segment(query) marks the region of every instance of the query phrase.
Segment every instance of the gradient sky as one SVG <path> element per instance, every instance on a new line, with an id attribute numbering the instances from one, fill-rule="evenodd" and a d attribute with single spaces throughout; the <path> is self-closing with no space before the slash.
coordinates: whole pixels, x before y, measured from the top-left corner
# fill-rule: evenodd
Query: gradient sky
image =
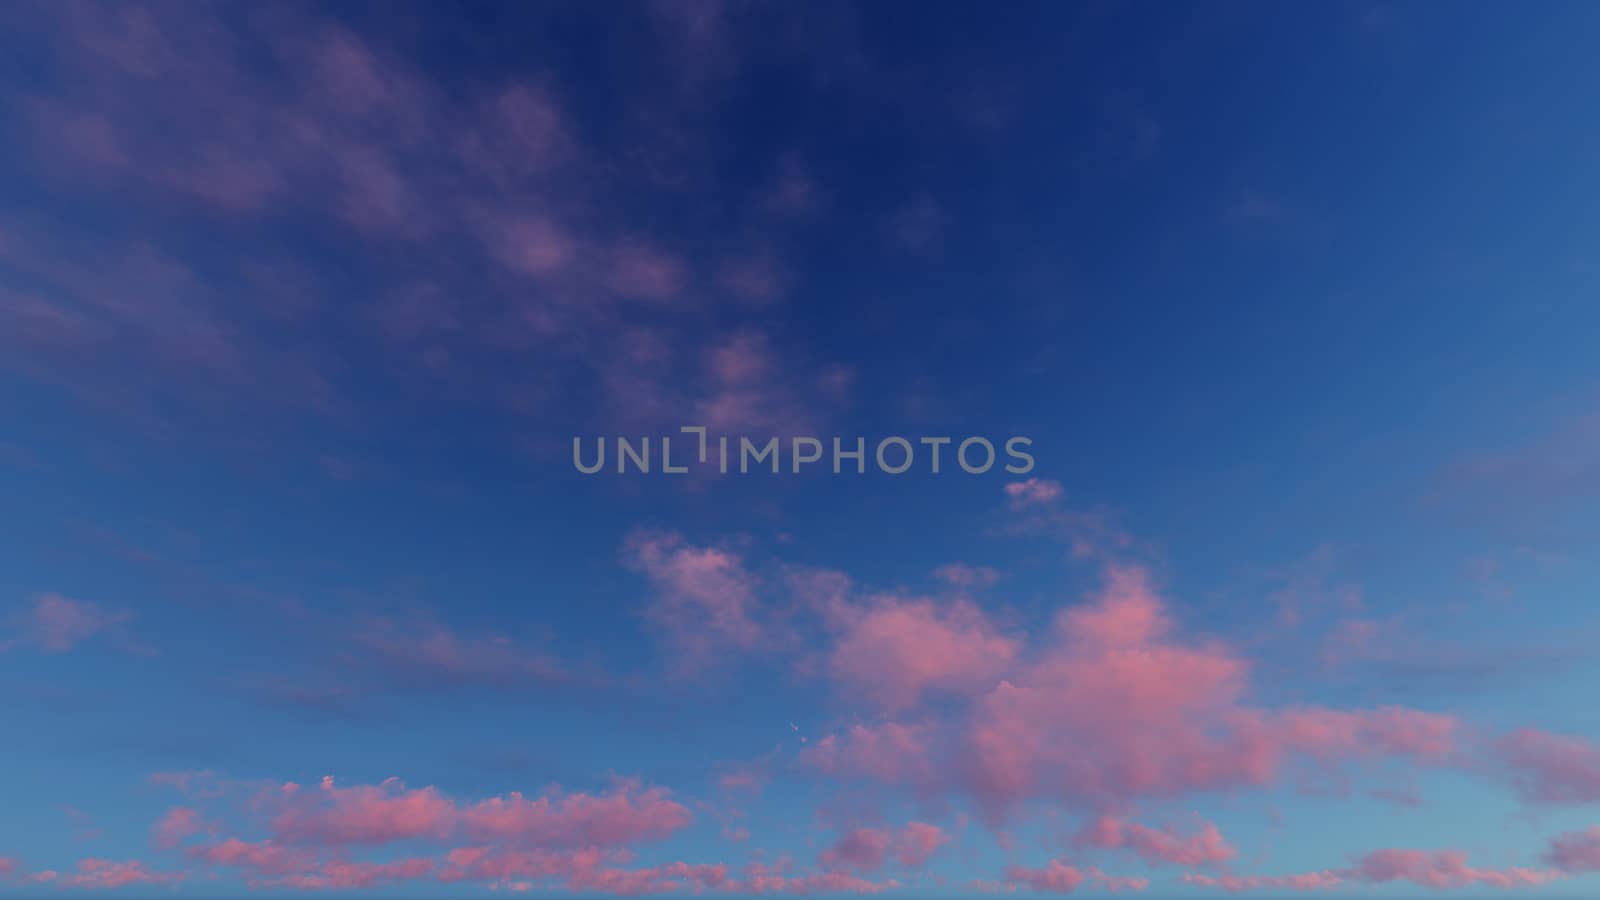
<path id="1" fill-rule="evenodd" d="M 270 896 L 305 889 L 448 898 L 495 889 L 554 893 L 1225 894 L 1592 896 L 1600 887 L 1600 577 L 1600 117 L 1600 7 L 1592 4 L 1033 3 L 159 4 L 0 4 L 0 895 L 119 889 L 128 896 Z M 725 435 L 1032 437 L 1033 472 L 854 473 L 579 475 L 572 437 L 663 435 L 696 423 Z"/>

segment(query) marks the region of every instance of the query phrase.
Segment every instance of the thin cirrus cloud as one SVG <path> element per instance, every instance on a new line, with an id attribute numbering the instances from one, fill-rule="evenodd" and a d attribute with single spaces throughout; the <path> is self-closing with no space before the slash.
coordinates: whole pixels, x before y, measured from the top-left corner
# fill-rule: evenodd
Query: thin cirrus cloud
<path id="1" fill-rule="evenodd" d="M 23 609 L 13 614 L 9 621 L 9 633 L 0 639 L 0 652 L 18 647 L 30 647 L 40 652 L 53 654 L 66 653 L 84 642 L 100 636 L 120 634 L 121 630 L 133 617 L 131 613 L 111 610 L 96 604 L 51 593 L 38 596 Z"/>
<path id="2" fill-rule="evenodd" d="M 802 157 L 784 149 L 757 182 L 715 187 L 751 202 L 730 205 L 730 219 L 653 231 L 638 226 L 637 210 L 683 194 L 639 148 L 686 132 L 681 119 L 700 115 L 697 102 L 677 97 L 641 117 L 628 97 L 601 118 L 574 115 L 574 90 L 546 71 L 527 71 L 469 87 L 439 84 L 393 43 L 370 39 L 328 19 L 289 13 L 250 21 L 219 8 L 176 19 L 154 5 L 131 4 L 89 15 L 78 5 L 37 10 L 54 79 L 19 98 L 39 173 L 135 204 L 174 204 L 210 222 L 212 236 L 238 252 L 197 259 L 183 243 L 152 234 L 138 248 L 108 250 L 95 232 L 35 217 L 0 220 L 0 260 L 24 276 L 23 285 L 0 287 L 0 327 L 8 366 L 153 432 L 204 429 L 220 440 L 280 431 L 305 418 L 350 428 L 386 422 L 395 412 L 316 337 L 337 331 L 373 355 L 396 361 L 384 378 L 410 398 L 472 397 L 514 417 L 548 410 L 529 388 L 544 383 L 580 384 L 601 396 L 585 426 L 706 424 L 729 431 L 819 420 L 852 380 L 849 369 L 788 343 L 770 349 L 788 376 L 728 383 L 706 375 L 693 351 L 663 365 L 599 360 L 617 331 L 650 332 L 672 346 L 710 349 L 754 332 L 779 345 L 771 314 L 797 282 L 779 251 L 820 191 Z M 443 252 L 417 255 L 401 277 L 359 264 L 360 295 L 291 260 L 294 250 L 266 237 L 288 223 L 368 262 L 428 240 Z M 171 392 L 171 404 L 149 402 L 157 390 Z M 679 35 L 669 16 L 662 34 Z"/>

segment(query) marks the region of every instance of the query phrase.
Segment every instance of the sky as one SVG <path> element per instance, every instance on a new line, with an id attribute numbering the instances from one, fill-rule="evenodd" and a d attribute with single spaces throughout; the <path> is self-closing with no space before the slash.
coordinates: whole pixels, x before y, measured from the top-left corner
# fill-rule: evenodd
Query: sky
<path id="1" fill-rule="evenodd" d="M 1593 3 L 742 3 L 127 3 L 0 4 L 0 897 L 112 890 L 129 897 L 544 894 L 1265 897 L 1590 896 L 1600 888 L 1600 559 L 1600 179 L 1600 70 Z M 721 466 L 684 430 L 780 449 L 779 468 Z M 651 471 L 617 471 L 618 437 L 653 446 Z"/>

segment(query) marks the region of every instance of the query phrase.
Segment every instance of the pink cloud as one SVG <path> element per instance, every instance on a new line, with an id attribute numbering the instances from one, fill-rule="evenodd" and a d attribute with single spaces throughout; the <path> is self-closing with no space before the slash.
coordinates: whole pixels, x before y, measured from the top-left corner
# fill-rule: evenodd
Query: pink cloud
<path id="1" fill-rule="evenodd" d="M 698 892 L 710 888 L 724 888 L 730 883 L 726 865 L 694 865 L 681 862 L 675 862 L 643 869 L 603 868 L 579 871 L 568 877 L 568 887 L 578 891 L 595 891 L 629 896 L 687 890 Z"/>
<path id="2" fill-rule="evenodd" d="M 748 794 L 754 796 L 761 794 L 771 777 L 761 762 L 739 766 L 723 773 L 718 778 L 718 786 L 724 791 Z"/>
<path id="3" fill-rule="evenodd" d="M 1508 769 L 1519 792 L 1529 801 L 1554 804 L 1586 803 L 1600 800 L 1600 749 L 1587 740 L 1531 729 L 1522 729 L 1497 740 L 1492 749 L 1499 762 Z"/>
<path id="4" fill-rule="evenodd" d="M 1087 509 L 1069 509 L 1061 503 L 1065 491 L 1058 482 L 1046 479 L 1031 478 L 1024 481 L 1010 483 L 1005 486 L 1008 507 L 1014 518 L 1003 529 L 1010 533 L 1045 536 L 1064 542 L 1075 559 L 1111 559 L 1133 547 L 1133 538 L 1118 524 L 1115 512 L 1103 506 Z"/>
<path id="5" fill-rule="evenodd" d="M 1222 863 L 1237 856 L 1238 851 L 1226 842 L 1216 824 L 1206 822 L 1197 833 L 1186 836 L 1176 834 L 1169 830 L 1158 830 L 1108 816 L 1102 816 L 1093 821 L 1076 839 L 1077 844 L 1108 849 L 1128 848 L 1152 865 L 1165 863 L 1191 867 Z"/>
<path id="6" fill-rule="evenodd" d="M 1234 892 L 1240 892 L 1266 889 L 1271 890 L 1325 890 L 1344 884 L 1345 880 L 1341 875 L 1332 871 L 1324 871 L 1286 876 L 1250 876 L 1185 874 L 1182 878 L 1183 883 L 1204 887 L 1219 888 Z"/>
<path id="7" fill-rule="evenodd" d="M 1384 707 L 1373 711 L 1351 712 L 1320 709 L 1293 709 L 1282 712 L 1277 719 L 1277 730 L 1286 746 L 1311 756 L 1326 758 L 1345 758 L 1375 754 L 1409 755 L 1428 760 L 1444 760 L 1456 747 L 1461 724 L 1455 717 L 1396 707 Z"/>
<path id="8" fill-rule="evenodd" d="M 1087 879 L 1086 874 L 1077 867 L 1065 864 L 1058 860 L 1051 860 L 1044 868 L 1032 869 L 1019 866 L 1007 867 L 1003 880 L 1008 884 L 1024 886 L 1038 892 L 1070 893 L 1082 885 Z"/>
<path id="9" fill-rule="evenodd" d="M 274 876 L 309 871 L 317 862 L 315 852 L 302 848 L 288 847 L 270 840 L 251 842 L 230 838 L 219 843 L 192 847 L 187 851 L 191 857 L 199 861 L 221 866 L 241 868 L 262 875 Z"/>
<path id="10" fill-rule="evenodd" d="M 380 863 L 333 860 L 324 862 L 312 871 L 286 875 L 280 878 L 259 882 L 259 886 L 278 887 L 303 890 L 342 890 L 371 888 L 386 883 L 421 879 L 431 874 L 436 866 L 433 860 L 422 858 L 410 858 Z"/>
<path id="11" fill-rule="evenodd" d="M 1023 481 L 1007 483 L 1004 489 L 1011 507 L 1018 510 L 1033 506 L 1049 505 L 1059 501 L 1064 495 L 1063 487 L 1059 482 L 1047 479 L 1030 478 Z"/>
<path id="12" fill-rule="evenodd" d="M 912 822 L 907 824 L 895 841 L 894 850 L 896 858 L 901 865 L 910 868 L 916 868 L 925 865 L 941 846 L 950 842 L 951 838 L 943 829 L 936 825 L 920 822 Z"/>
<path id="13" fill-rule="evenodd" d="M 739 556 L 722 549 L 689 545 L 677 534 L 642 532 L 631 536 L 624 550 L 625 562 L 647 575 L 660 595 L 650 614 L 676 642 L 687 665 L 696 666 L 710 662 L 718 648 L 750 650 L 766 641 L 766 631 L 756 617 L 755 578 L 745 569 Z"/>
<path id="14" fill-rule="evenodd" d="M 1003 683 L 980 701 L 970 735 L 968 777 L 991 814 L 1034 794 L 1065 795 L 1102 804 L 1119 805 L 1131 797 L 1266 781 L 1275 767 L 1276 749 L 1256 715 L 1238 708 L 1248 666 L 1223 647 L 1184 647 L 1164 640 L 1171 624 L 1157 600 L 1134 571 L 1112 570 L 1105 592 L 1093 603 L 1067 611 L 1060 619 L 1062 642 L 1030 669 Z"/>
<path id="15" fill-rule="evenodd" d="M 635 781 L 620 781 L 608 794 L 554 793 L 533 799 L 517 792 L 461 805 L 431 787 L 410 790 L 394 778 L 381 784 L 339 788 L 330 777 L 323 780 L 320 791 L 284 790 L 273 795 L 280 810 L 270 825 L 281 845 L 324 847 L 385 844 L 409 840 L 442 840 L 461 832 L 473 838 L 549 848 L 613 847 L 665 837 L 691 823 L 691 813 L 659 788 L 643 788 Z"/>
<path id="16" fill-rule="evenodd" d="M 977 606 L 963 601 L 939 605 L 931 601 L 882 597 L 864 611 L 840 635 L 829 662 L 829 673 L 852 694 L 891 712 L 914 706 L 927 692 L 966 693 L 991 689 L 1016 656 L 1020 642 L 998 634 Z"/>
<path id="17" fill-rule="evenodd" d="M 1545 883 L 1557 877 L 1557 873 L 1524 868 L 1497 870 L 1476 869 L 1467 865 L 1465 854 L 1458 851 L 1443 851 L 1431 852 L 1416 850 L 1388 849 L 1366 854 L 1352 871 L 1364 880 L 1373 883 L 1404 881 L 1432 888 L 1453 888 L 1478 884 L 1499 888 L 1526 887 Z"/>
<path id="18" fill-rule="evenodd" d="M 1091 867 L 1088 871 L 1090 877 L 1096 886 L 1109 892 L 1134 891 L 1141 891 L 1147 889 L 1149 885 L 1149 879 L 1139 876 L 1110 876 L 1095 868 Z"/>
<path id="19" fill-rule="evenodd" d="M 935 771 L 929 729 L 923 726 L 887 722 L 876 725 L 858 724 L 837 735 L 826 735 L 801 753 L 802 761 L 816 770 L 841 778 L 866 778 L 889 784 L 915 785 L 930 782 Z"/>
<path id="20" fill-rule="evenodd" d="M 757 446 L 764 441 L 763 435 L 789 437 L 811 433 L 819 417 L 816 407 L 821 402 L 835 403 L 845 398 L 853 372 L 844 366 L 830 365 L 807 377 L 799 363 L 782 358 L 768 333 L 748 328 L 736 331 L 712 343 L 705 352 L 707 385 L 693 397 L 694 422 L 706 425 L 710 435 L 730 436 L 729 468 L 738 464 L 738 435 L 748 435 Z"/>
<path id="21" fill-rule="evenodd" d="M 881 868 L 887 859 L 893 837 L 887 831 L 880 829 L 859 828 L 849 832 L 822 853 L 820 859 L 823 865 L 830 868 L 848 868 L 863 872 L 869 872 Z"/>
<path id="22" fill-rule="evenodd" d="M 182 880 L 185 876 L 181 873 L 164 873 L 150 871 L 141 860 L 117 861 L 94 858 L 88 858 L 77 862 L 76 873 L 63 879 L 63 883 L 72 887 L 109 889 L 122 887 L 132 884 L 151 884 L 170 883 Z"/>
<path id="23" fill-rule="evenodd" d="M 395 778 L 378 785 L 362 785 L 346 788 L 336 786 L 332 777 L 323 778 L 319 792 L 297 791 L 285 795 L 285 807 L 272 821 L 272 831 L 283 842 L 325 846 L 372 845 L 419 838 L 442 839 L 448 835 L 454 825 L 455 805 L 434 788 L 408 789 Z"/>
<path id="24" fill-rule="evenodd" d="M 794 875 L 783 868 L 756 863 L 746 867 L 743 878 L 733 890 L 737 892 L 756 894 L 777 893 L 797 894 L 830 893 L 877 893 L 898 886 L 896 881 L 873 882 L 845 872 L 826 872 Z"/>
<path id="25" fill-rule="evenodd" d="M 1375 884 L 1405 882 L 1433 889 L 1459 888 L 1477 885 L 1498 888 L 1530 887 L 1546 883 L 1560 877 L 1558 872 L 1517 867 L 1502 869 L 1477 869 L 1468 865 L 1465 854 L 1458 851 L 1429 851 L 1402 849 L 1384 849 L 1365 854 L 1350 868 L 1284 876 L 1222 876 L 1186 875 L 1183 879 L 1186 883 L 1235 891 L 1270 889 L 1321 890 L 1352 882 Z"/>
<path id="26" fill-rule="evenodd" d="M 689 811 L 659 788 L 642 789 L 634 782 L 624 782 L 606 796 L 579 793 L 529 799 L 519 793 L 488 799 L 460 811 L 462 828 L 475 839 L 505 839 L 543 847 L 618 846 L 663 838 L 687 826 L 693 820 Z"/>
<path id="27" fill-rule="evenodd" d="M 510 83 L 480 107 L 474 124 L 457 138 L 456 151 L 467 171 L 498 187 L 509 189 L 573 161 L 574 139 L 563 112 L 550 90 L 542 83 Z"/>
<path id="28" fill-rule="evenodd" d="M 154 827 L 154 839 L 157 847 L 169 849 L 176 846 L 205 828 L 196 809 L 185 807 L 174 807 L 168 811 Z"/>
<path id="29" fill-rule="evenodd" d="M 473 846 L 453 849 L 448 852 L 438 875 L 440 881 L 447 883 L 470 881 L 485 881 L 504 882 L 515 879 L 539 880 L 569 876 L 576 871 L 597 868 L 616 858 L 617 853 L 590 848 L 569 852 L 558 852 L 542 849 L 511 849 L 487 846 Z"/>
<path id="30" fill-rule="evenodd" d="M 905 868 L 919 868 L 925 865 L 938 849 L 951 839 L 939 826 L 921 822 L 910 822 L 897 833 L 888 829 L 858 828 L 849 832 L 821 853 L 820 861 L 824 868 L 832 870 L 849 869 L 861 873 L 873 872 L 881 868 L 892 858 Z"/>
<path id="31" fill-rule="evenodd" d="M 1397 708 L 1352 712 L 1297 709 L 1280 714 L 1244 705 L 1249 664 L 1224 645 L 1201 642 L 1186 644 L 1175 639 L 1175 625 L 1140 569 L 1111 567 L 1103 590 L 1090 603 L 1065 610 L 1058 619 L 1059 641 L 1032 664 L 1015 671 L 978 702 L 968 729 L 961 776 L 993 817 L 1026 800 L 1047 797 L 1115 810 L 1137 798 L 1269 783 L 1291 753 L 1299 753 L 1327 763 L 1395 754 L 1441 762 L 1450 750 L 1457 725 L 1453 718 Z"/>
<path id="32" fill-rule="evenodd" d="M 1563 833 L 1553 840 L 1549 851 L 1545 858 L 1551 865 L 1566 871 L 1600 871 L 1600 826 L 1592 826 L 1586 830 Z"/>
<path id="33" fill-rule="evenodd" d="M 110 611 L 91 603 L 74 600 L 51 592 L 36 598 L 30 607 L 12 618 L 12 625 L 19 636 L 0 642 L 0 650 L 19 644 L 28 644 L 48 653 L 63 653 L 89 638 L 116 628 L 132 618 L 128 613 Z"/>
<path id="34" fill-rule="evenodd" d="M 0 878 L 9 878 L 21 871 L 22 867 L 17 859 L 10 857 L 0 856 Z"/>
<path id="35" fill-rule="evenodd" d="M 546 850 L 511 850 L 487 847 L 465 847 L 450 851 L 438 873 L 441 882 L 488 881 L 493 885 L 520 891 L 551 883 L 577 892 L 634 895 L 681 891 L 719 890 L 735 894 L 877 892 L 896 883 L 872 882 L 842 871 L 794 874 L 786 863 L 773 865 L 757 862 L 747 866 L 740 877 L 735 877 L 725 864 L 692 864 L 678 861 L 644 868 L 623 868 L 627 856 L 594 848 L 557 852 Z"/>
<path id="36" fill-rule="evenodd" d="M 760 332 L 743 332 L 733 336 L 710 351 L 710 368 L 717 381 L 725 385 L 740 385 L 764 381 L 772 371 L 773 356 L 768 337 Z"/>
<path id="37" fill-rule="evenodd" d="M 1162 602 L 1151 587 L 1147 573 L 1142 568 L 1113 566 L 1105 571 L 1105 587 L 1096 602 L 1066 610 L 1059 617 L 1058 626 L 1071 645 L 1089 652 L 1115 651 L 1147 645 L 1166 636 L 1173 626 Z"/>

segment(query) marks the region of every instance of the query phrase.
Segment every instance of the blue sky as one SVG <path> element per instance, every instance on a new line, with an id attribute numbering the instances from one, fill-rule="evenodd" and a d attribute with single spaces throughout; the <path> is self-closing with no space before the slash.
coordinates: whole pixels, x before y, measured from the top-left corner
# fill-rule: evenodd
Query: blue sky
<path id="1" fill-rule="evenodd" d="M 1446 888 L 1584 896 L 1600 867 L 1600 725 L 1593 708 L 1600 375 L 1595 158 L 1600 80 L 1589 5 L 730 4 L 703 2 L 590 6 L 12 4 L 0 40 L 0 691 L 6 714 L 0 893 L 268 894 L 301 889 L 439 895 L 496 888 L 557 893 L 1110 892 L 1196 897 L 1221 890 L 1400 896 Z M 1032 472 L 853 474 L 578 474 L 572 438 L 664 436 L 698 423 L 729 436 L 1032 438 Z"/>

